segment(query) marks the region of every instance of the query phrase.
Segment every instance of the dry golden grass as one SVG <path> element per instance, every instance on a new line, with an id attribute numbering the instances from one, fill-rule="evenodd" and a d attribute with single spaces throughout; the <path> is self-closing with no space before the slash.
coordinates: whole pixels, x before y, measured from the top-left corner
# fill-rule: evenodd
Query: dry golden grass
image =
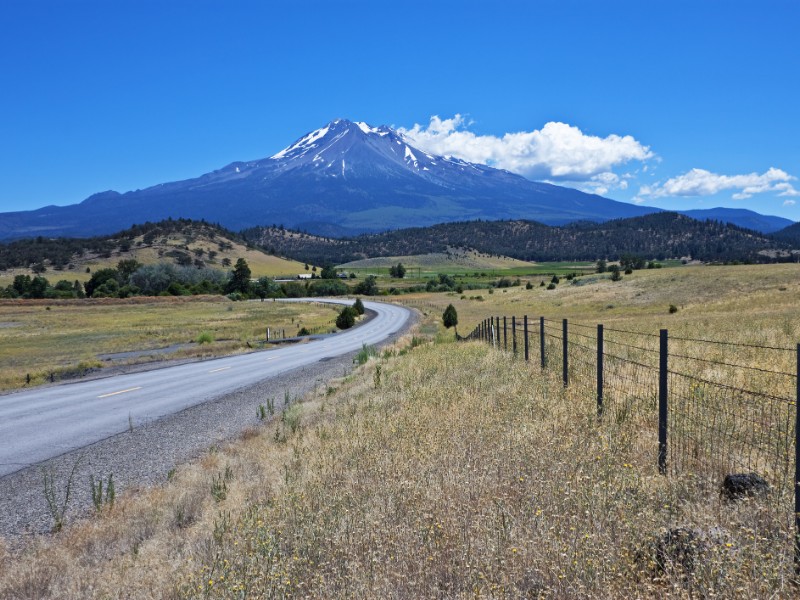
<path id="1" fill-rule="evenodd" d="M 694 485 L 691 478 L 661 477 L 655 467 L 655 427 L 634 412 L 597 422 L 593 398 L 542 375 L 530 365 L 476 343 L 423 345 L 399 358 L 398 353 L 368 362 L 357 374 L 293 406 L 283 417 L 183 469 L 163 487 L 127 495 L 112 511 L 41 542 L 5 562 L 0 579 L 0 598 L 223 598 L 294 597 L 325 598 L 466 598 L 791 597 L 791 514 L 755 499 L 735 505 L 722 504 L 716 490 Z M 674 528 L 696 532 L 698 544 L 681 556 L 665 545 L 663 567 L 658 567 L 657 541 Z M 225 499 L 214 500 L 211 482 L 228 472 Z"/>
<path id="2" fill-rule="evenodd" d="M 793 515 L 786 489 L 776 489 L 770 497 L 729 504 L 721 501 L 716 480 L 696 479 L 690 471 L 659 476 L 656 466 L 656 426 L 649 397 L 637 395 L 609 403 L 604 420 L 598 421 L 591 386 L 574 385 L 564 390 L 558 377 L 479 343 L 436 344 L 382 354 L 345 380 L 333 382 L 264 427 L 246 432 L 240 441 L 180 468 L 176 476 L 162 487 L 125 494 L 111 511 L 12 553 L 0 550 L 0 598 L 255 598 L 259 597 L 358 598 L 648 598 L 652 597 L 791 598 Z M 654 332 L 662 323 L 697 336 L 785 344 L 797 333 L 795 300 L 799 285 L 796 266 L 641 272 L 616 284 L 605 281 L 547 292 L 521 289 L 495 293 L 483 303 L 458 300 L 462 334 L 486 314 L 543 314 Z M 451 296 L 427 296 L 420 299 L 437 320 Z M 212 485 L 225 480 L 224 500 L 217 484 L 215 500 Z M 681 305 L 676 315 L 666 313 L 670 302 Z M 669 530 L 677 541 L 663 542 Z"/>
<path id="3" fill-rule="evenodd" d="M 286 336 L 295 335 L 300 328 L 333 327 L 337 308 L 321 304 L 268 302 L 232 302 L 221 296 L 202 297 L 141 297 L 122 299 L 14 301 L 0 299 L 0 389 L 13 389 L 26 385 L 26 374 L 32 374 L 31 384 L 41 383 L 53 372 L 57 378 L 76 376 L 87 369 L 100 368 L 105 364 L 97 358 L 100 354 L 154 349 L 196 341 L 203 332 L 209 332 L 215 341 L 189 347 L 161 358 L 207 357 L 244 351 L 256 341 L 265 339 L 267 327 L 286 330 Z M 160 357 L 144 356 L 127 362 L 151 361 Z"/>
<path id="4" fill-rule="evenodd" d="M 685 266 L 673 268 L 635 271 L 618 282 L 611 282 L 609 274 L 583 276 L 574 284 L 563 278 L 555 291 L 539 286 L 541 279 L 532 277 L 533 289 L 521 287 L 492 290 L 465 290 L 463 294 L 412 294 L 395 299 L 401 303 L 418 304 L 431 315 L 442 310 L 451 302 L 456 308 L 459 316 L 459 333 L 466 334 L 484 318 L 493 315 L 527 315 L 531 318 L 569 319 L 593 325 L 598 323 L 654 333 L 665 327 L 676 334 L 691 333 L 694 337 L 710 336 L 717 339 L 733 334 L 741 341 L 790 345 L 800 341 L 800 323 L 797 300 L 800 296 L 800 265 L 795 264 L 740 266 Z M 674 314 L 669 313 L 670 304 L 680 309 Z M 481 296 L 483 300 L 469 299 Z"/>

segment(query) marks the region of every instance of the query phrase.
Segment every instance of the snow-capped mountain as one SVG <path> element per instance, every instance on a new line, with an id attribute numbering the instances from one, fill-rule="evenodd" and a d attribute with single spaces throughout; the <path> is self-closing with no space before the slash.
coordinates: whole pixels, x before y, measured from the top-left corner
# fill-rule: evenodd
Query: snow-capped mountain
<path id="1" fill-rule="evenodd" d="M 642 215 L 657 210 L 615 201 L 563 187 L 530 181 L 519 175 L 449 157 L 431 155 L 413 146 L 410 141 L 387 126 L 373 127 L 364 123 L 338 119 L 308 134 L 269 158 L 234 163 L 198 178 L 163 184 L 122 194 L 111 191 L 93 195 L 79 204 L 63 207 L 50 206 L 33 211 L 0 214 L 0 238 L 46 235 L 84 236 L 114 232 L 139 222 L 160 220 L 168 217 L 202 219 L 236 230 L 257 225 L 281 224 L 293 228 L 332 235 L 429 225 L 458 220 L 531 219 L 554 225 L 577 220 L 604 220 Z"/>

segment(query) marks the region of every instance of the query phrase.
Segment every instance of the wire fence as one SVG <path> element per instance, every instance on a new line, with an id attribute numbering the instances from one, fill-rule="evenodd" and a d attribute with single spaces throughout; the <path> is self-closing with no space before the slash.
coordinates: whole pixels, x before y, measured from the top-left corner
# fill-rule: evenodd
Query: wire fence
<path id="1" fill-rule="evenodd" d="M 675 336 L 671 338 L 667 330 L 650 333 L 563 320 L 506 317 L 487 317 L 464 339 L 484 341 L 540 366 L 543 372 L 560 377 L 565 386 L 584 388 L 587 395 L 596 397 L 598 417 L 620 420 L 635 416 L 644 426 L 643 435 L 653 435 L 654 458 L 662 474 L 691 475 L 709 485 L 720 486 L 727 474 L 755 473 L 767 480 L 773 491 L 770 501 L 786 505 L 794 499 L 797 565 L 800 569 L 800 496 L 797 483 L 800 479 L 800 447 L 798 443 L 800 347 L 784 347 Z"/>

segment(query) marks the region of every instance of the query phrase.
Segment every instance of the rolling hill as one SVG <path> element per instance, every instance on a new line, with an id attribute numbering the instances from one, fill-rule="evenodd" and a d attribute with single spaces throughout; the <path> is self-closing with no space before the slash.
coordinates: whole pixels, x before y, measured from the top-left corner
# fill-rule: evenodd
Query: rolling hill
<path id="1" fill-rule="evenodd" d="M 600 258 L 616 259 L 623 254 L 636 254 L 649 258 L 686 257 L 706 261 L 768 261 L 777 257 L 788 258 L 792 245 L 749 230 L 714 221 L 700 221 L 675 213 L 662 212 L 634 218 L 613 220 L 602 223 L 582 222 L 556 227 L 532 221 L 473 221 L 441 224 L 430 227 L 405 229 L 342 239 L 327 238 L 280 228 L 253 228 L 242 232 L 246 238 L 272 252 L 312 262 L 331 262 L 341 264 L 366 258 L 403 256 L 441 252 L 445 252 L 450 248 L 470 248 L 482 253 L 505 256 L 528 261 L 592 260 Z"/>
<path id="2" fill-rule="evenodd" d="M 247 261 L 254 277 L 267 276 L 292 275 L 305 271 L 303 263 L 274 256 L 250 245 L 237 234 L 211 224 L 186 220 L 172 220 L 155 223 L 148 223 L 130 228 L 112 235 L 89 238 L 37 238 L 0 243 L 0 283 L 18 274 L 31 274 L 33 269 L 45 268 L 44 275 L 50 279 L 88 280 L 92 272 L 102 268 L 113 267 L 121 260 L 134 259 L 143 264 L 166 263 L 182 265 L 203 266 L 226 270 L 241 257 Z"/>

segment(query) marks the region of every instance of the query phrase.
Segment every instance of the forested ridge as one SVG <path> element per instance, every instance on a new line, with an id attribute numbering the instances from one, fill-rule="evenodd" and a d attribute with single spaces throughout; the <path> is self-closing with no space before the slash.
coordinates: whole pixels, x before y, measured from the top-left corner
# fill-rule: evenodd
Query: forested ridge
<path id="1" fill-rule="evenodd" d="M 623 255 L 637 255 L 648 259 L 689 258 L 710 262 L 769 262 L 777 260 L 792 260 L 792 249 L 800 248 L 800 225 L 796 224 L 770 236 L 717 221 L 700 221 L 675 213 L 662 212 L 635 218 L 613 220 L 602 223 L 582 222 L 557 227 L 526 220 L 500 221 L 472 221 L 445 223 L 429 227 L 404 229 L 340 239 L 317 236 L 275 225 L 247 229 L 238 234 L 206 222 L 181 219 L 135 225 L 114 235 L 88 238 L 32 238 L 0 244 L 0 270 L 12 268 L 34 268 L 46 264 L 56 270 L 66 269 L 70 263 L 87 254 L 109 257 L 115 251 L 126 251 L 133 245 L 148 245 L 158 238 L 174 233 L 223 238 L 260 247 L 267 252 L 313 264 L 340 264 L 365 258 L 415 255 L 446 251 L 451 248 L 469 248 L 485 253 L 533 261 L 616 260 Z"/>
<path id="2" fill-rule="evenodd" d="M 398 230 L 343 239 L 326 238 L 276 227 L 251 228 L 241 232 L 245 238 L 271 252 L 314 263 L 331 262 L 338 264 L 370 257 L 414 255 L 445 251 L 449 248 L 471 248 L 481 252 L 534 261 L 594 260 L 601 259 L 615 260 L 627 253 L 658 259 L 688 257 L 709 262 L 754 262 L 775 260 L 774 254 L 787 254 L 793 246 L 792 241 L 762 234 L 717 221 L 700 221 L 675 213 L 664 212 L 634 218 L 613 220 L 602 223 L 584 222 L 557 227 L 526 220 L 500 221 L 472 221 L 441 224 L 429 227 Z"/>

